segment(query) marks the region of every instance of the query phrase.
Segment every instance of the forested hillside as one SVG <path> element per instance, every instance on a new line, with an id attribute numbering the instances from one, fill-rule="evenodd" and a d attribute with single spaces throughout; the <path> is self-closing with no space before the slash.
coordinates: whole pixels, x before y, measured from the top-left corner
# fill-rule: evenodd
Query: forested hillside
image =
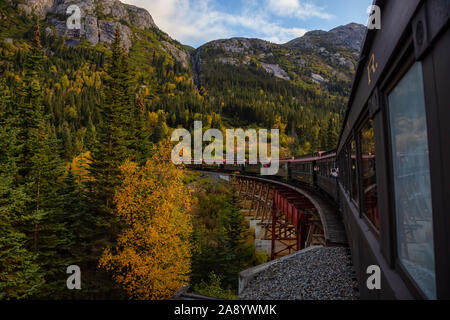
<path id="1" fill-rule="evenodd" d="M 61 154 L 67 161 L 80 153 L 90 150 L 95 140 L 96 127 L 101 121 L 98 106 L 103 100 L 100 89 L 104 83 L 105 63 L 111 57 L 110 44 L 100 42 L 94 47 L 84 39 L 65 38 L 59 37 L 52 32 L 53 25 L 44 20 L 39 20 L 44 59 L 43 72 L 39 74 L 41 84 L 45 92 L 43 105 L 57 136 L 62 142 Z M 181 45 L 172 40 L 165 34 L 155 27 L 144 29 L 132 27 L 134 32 L 132 40 L 133 44 L 129 52 L 129 78 L 133 80 L 130 84 L 134 93 L 132 99 L 139 102 L 145 117 L 145 124 L 152 141 L 157 141 L 168 134 L 168 126 L 175 127 L 179 124 L 187 127 L 195 120 L 215 116 L 194 86 L 188 58 L 185 62 L 173 58 L 169 50 L 184 52 Z M 16 84 L 21 78 L 24 71 L 24 59 L 30 47 L 30 36 L 37 21 L 30 16 L 22 15 L 20 10 L 13 8 L 9 1 L 1 0 L 2 17 L 0 21 L 2 78 L 14 94 Z M 115 28 L 110 36 L 113 40 Z M 79 44 L 73 47 L 74 42 Z"/>
<path id="2" fill-rule="evenodd" d="M 279 45 L 256 39 L 237 38 L 213 41 L 199 48 L 194 54 L 194 70 L 196 74 L 197 84 L 210 103 L 220 106 L 222 118 L 233 126 L 248 126 L 255 125 L 267 128 L 278 127 L 284 131 L 283 146 L 287 148 L 290 156 L 334 148 L 337 135 L 341 125 L 341 120 L 351 87 L 352 78 L 359 54 L 359 46 L 362 42 L 365 30 L 364 25 L 350 24 L 328 32 L 320 31 L 309 32 L 303 37 L 292 41 L 284 45 Z"/>
<path id="3" fill-rule="evenodd" d="M 310 152 L 333 148 L 339 129 L 359 52 L 356 48 L 361 43 L 365 30 L 364 26 L 353 24 L 337 28 L 329 32 L 313 31 L 284 45 L 278 45 L 256 39 L 234 39 L 213 41 L 194 51 L 172 39 L 155 25 L 150 15 L 135 9 L 128 16 L 117 8 L 119 1 L 92 1 L 82 4 L 91 15 L 86 15 L 86 20 L 94 19 L 98 27 L 84 28 L 79 36 L 63 30 L 64 18 L 63 11 L 71 1 L 63 1 L 48 9 L 48 1 L 24 1 L 30 6 L 25 6 L 20 1 L 2 0 L 1 40 L 2 73 L 8 86 L 14 86 L 14 82 L 23 70 L 24 56 L 29 46 L 30 31 L 35 21 L 28 15 L 20 14 L 33 9 L 40 14 L 41 35 L 45 58 L 42 82 L 45 89 L 44 104 L 56 134 L 63 142 L 63 158 L 69 160 L 90 148 L 95 138 L 96 127 L 101 119 L 96 106 L 103 100 L 98 90 L 102 86 L 106 60 L 111 56 L 109 48 L 114 37 L 115 27 L 120 26 L 122 44 L 128 51 L 133 91 L 145 117 L 145 125 L 153 143 L 168 135 L 170 129 L 179 126 L 192 128 L 194 120 L 203 120 L 205 128 L 250 127 L 278 128 L 282 130 L 283 156 L 296 156 Z"/>
<path id="4" fill-rule="evenodd" d="M 182 45 L 160 30 L 146 11 L 114 0 L 84 1 L 18 0 L 0 0 L 0 299 L 37 298 L 120 298 L 157 299 L 166 298 L 184 284 L 190 283 L 201 292 L 208 293 L 219 285 L 225 289 L 219 294 L 230 297 L 236 288 L 237 271 L 265 259 L 255 252 L 233 194 L 190 176 L 182 169 L 158 160 L 169 158 L 171 146 L 167 141 L 172 129 L 180 126 L 191 129 L 195 120 L 203 120 L 204 128 L 253 127 L 278 128 L 282 130 L 283 157 L 334 147 L 358 52 L 342 43 L 318 40 L 299 44 L 274 45 L 260 40 L 235 39 L 213 42 L 195 50 Z M 87 12 L 83 19 L 84 26 L 79 34 L 64 31 L 65 10 L 70 3 L 77 3 Z M 79 292 L 66 290 L 66 266 L 78 264 L 83 271 L 83 290 Z"/>

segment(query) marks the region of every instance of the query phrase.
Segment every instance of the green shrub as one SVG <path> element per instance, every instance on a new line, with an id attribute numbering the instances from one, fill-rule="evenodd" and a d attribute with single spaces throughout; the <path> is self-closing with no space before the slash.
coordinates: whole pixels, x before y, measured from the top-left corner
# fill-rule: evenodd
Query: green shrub
<path id="1" fill-rule="evenodd" d="M 258 251 L 256 251 L 255 254 L 255 264 L 258 265 L 264 264 L 268 262 L 270 260 L 269 255 L 266 254 L 266 253 Z"/>
<path id="2" fill-rule="evenodd" d="M 229 289 L 225 289 L 221 287 L 222 278 L 213 272 L 209 273 L 209 279 L 208 283 L 202 281 L 199 286 L 194 287 L 195 293 L 202 295 L 211 297 L 232 300 L 237 299 L 233 292 Z"/>

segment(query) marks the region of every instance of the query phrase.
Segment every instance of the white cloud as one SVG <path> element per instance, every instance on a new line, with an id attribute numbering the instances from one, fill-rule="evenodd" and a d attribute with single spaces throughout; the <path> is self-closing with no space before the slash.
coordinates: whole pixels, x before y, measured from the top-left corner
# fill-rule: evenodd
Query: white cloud
<path id="1" fill-rule="evenodd" d="M 213 40 L 239 36 L 245 37 L 252 36 L 278 43 L 283 43 L 303 35 L 307 29 L 283 27 L 280 23 L 273 21 L 273 15 L 282 16 L 294 16 L 298 18 L 316 17 L 323 18 L 329 17 L 322 9 L 309 4 L 302 4 L 297 0 L 266 0 L 262 3 L 256 0 L 243 0 L 240 14 L 233 14 L 220 11 L 213 0 L 121 0 L 127 3 L 147 9 L 150 13 L 158 26 L 172 37 L 183 43 L 192 45 L 201 44 Z"/>
<path id="2" fill-rule="evenodd" d="M 301 0 L 268 0 L 267 2 L 269 10 L 270 10 L 275 14 L 279 16 L 291 16 L 303 19 L 307 18 L 314 17 L 325 19 L 330 19 L 333 17 L 331 14 L 324 12 L 324 9 L 313 4 L 305 2 Z"/>

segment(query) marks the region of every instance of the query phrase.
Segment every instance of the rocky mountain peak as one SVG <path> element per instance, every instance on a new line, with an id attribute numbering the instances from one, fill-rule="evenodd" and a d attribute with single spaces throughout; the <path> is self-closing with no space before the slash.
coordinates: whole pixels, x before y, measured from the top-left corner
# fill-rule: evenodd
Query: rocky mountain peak
<path id="1" fill-rule="evenodd" d="M 128 49 L 131 47 L 133 33 L 131 29 L 132 26 L 143 29 L 157 28 L 151 15 L 147 10 L 130 5 L 121 3 L 119 0 L 24 0 L 17 6 L 29 14 L 34 13 L 42 19 L 46 19 L 55 28 L 46 32 L 55 32 L 57 36 L 76 37 L 84 38 L 89 41 L 92 45 L 96 45 L 100 42 L 108 44 L 113 42 L 115 30 L 119 25 L 120 27 L 123 45 Z M 81 29 L 77 31 L 67 29 L 67 8 L 71 5 L 77 5 L 81 11 Z"/>
<path id="2" fill-rule="evenodd" d="M 334 35 L 338 40 L 341 46 L 350 48 L 354 50 L 360 50 L 365 36 L 366 28 L 364 25 L 353 23 L 351 23 L 346 25 L 335 28 L 329 31 Z"/>
<path id="3" fill-rule="evenodd" d="M 353 23 L 327 31 L 317 30 L 308 32 L 304 36 L 281 45 L 258 39 L 240 38 L 223 39 L 212 41 L 198 48 L 194 55 L 193 64 L 201 83 L 201 74 L 204 66 L 220 65 L 226 68 L 230 66 L 239 68 L 243 72 L 247 71 L 261 76 L 261 71 L 265 71 L 268 77 L 273 77 L 289 81 L 300 82 L 333 87 L 333 80 L 336 79 L 345 83 L 350 83 L 357 61 L 366 30 L 365 26 Z"/>
<path id="4" fill-rule="evenodd" d="M 366 29 L 364 25 L 353 23 L 352 23 L 332 29 L 329 32 L 318 30 L 308 32 L 302 37 L 293 40 L 285 44 L 285 46 L 293 48 L 314 49 L 324 48 L 328 49 L 330 46 L 339 47 L 356 51 L 359 51 L 363 42 Z"/>

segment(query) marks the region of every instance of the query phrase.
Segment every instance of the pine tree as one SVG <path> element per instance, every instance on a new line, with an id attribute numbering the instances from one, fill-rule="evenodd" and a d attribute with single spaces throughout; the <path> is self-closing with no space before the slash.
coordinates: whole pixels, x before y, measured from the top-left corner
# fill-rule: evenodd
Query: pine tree
<path id="1" fill-rule="evenodd" d="M 141 95 L 138 95 L 136 102 L 136 106 L 134 109 L 134 120 L 132 126 L 134 139 L 132 147 L 134 157 L 138 163 L 143 164 L 151 157 L 152 149 L 152 145 L 150 141 L 150 133 L 147 126 L 146 121 L 146 110 L 145 106 L 144 101 Z"/>
<path id="2" fill-rule="evenodd" d="M 87 292 L 98 296 L 102 293 L 107 293 L 109 297 L 122 294 L 115 287 L 107 272 L 97 270 L 98 261 L 105 247 L 114 244 L 121 228 L 120 223 L 114 215 L 115 209 L 113 198 L 116 191 L 122 181 L 120 167 L 126 160 L 132 156 L 134 136 L 133 123 L 133 105 L 126 55 L 121 45 L 120 31 L 117 27 L 114 41 L 111 48 L 112 52 L 102 94 L 103 100 L 100 106 L 100 121 L 95 130 L 96 143 L 92 150 L 89 168 L 88 194 L 89 210 L 87 219 L 91 221 L 89 236 L 86 240 L 89 244 L 84 261 L 87 272 Z"/>
<path id="3" fill-rule="evenodd" d="M 27 249 L 34 253 L 41 271 L 45 271 L 45 285 L 40 288 L 36 296 L 43 296 L 49 293 L 49 287 L 55 278 L 55 274 L 64 274 L 65 262 L 65 257 L 57 253 L 66 240 L 64 236 L 66 230 L 60 218 L 57 200 L 57 195 L 59 186 L 58 179 L 62 174 L 62 164 L 59 154 L 59 142 L 56 137 L 55 131 L 47 121 L 43 113 L 42 92 L 39 76 L 42 69 L 43 56 L 40 38 L 39 25 L 37 24 L 34 30 L 31 47 L 25 59 L 25 76 L 21 84 L 15 105 L 12 123 L 18 133 L 16 150 L 18 171 L 16 183 L 18 188 L 23 188 L 27 198 L 20 228 L 27 238 Z"/>
<path id="4" fill-rule="evenodd" d="M 333 119 L 332 116 L 329 120 L 328 124 L 327 133 L 327 150 L 331 150 L 336 148 L 337 146 L 337 136 L 335 132 Z"/>
<path id="5" fill-rule="evenodd" d="M 104 100 L 100 107 L 101 119 L 100 123 L 97 127 L 96 137 L 98 142 L 92 151 L 92 161 L 89 169 L 93 180 L 90 186 L 92 206 L 96 212 L 103 214 L 109 214 L 114 207 L 112 199 L 116 188 L 121 183 L 119 166 L 131 155 L 130 149 L 133 139 L 128 132 L 131 125 L 132 113 L 131 108 L 129 80 L 126 68 L 125 54 L 121 44 L 120 30 L 116 28 L 115 39 L 112 45 L 112 55 L 105 83 L 103 94 Z"/>
<path id="6" fill-rule="evenodd" d="M 237 285 L 237 276 L 243 269 L 244 271 L 246 265 L 251 264 L 253 256 L 254 250 L 253 246 L 249 242 L 249 233 L 248 228 L 245 223 L 245 219 L 239 207 L 237 195 L 233 193 L 231 198 L 230 209 L 224 217 L 223 225 L 224 231 L 225 248 L 229 249 L 231 254 L 231 263 L 227 264 L 224 276 L 224 284 L 236 289 Z"/>
<path id="7" fill-rule="evenodd" d="M 321 125 L 319 131 L 319 135 L 320 149 L 323 150 L 327 149 L 328 144 L 327 141 L 327 130 L 323 127 L 325 126 Z"/>
<path id="8" fill-rule="evenodd" d="M 29 200 L 24 187 L 16 185 L 16 178 L 18 174 L 18 169 L 16 164 L 17 158 L 17 129 L 12 126 L 10 122 L 10 115 L 5 111 L 10 109 L 9 104 L 11 103 L 8 89 L 0 78 L 0 150 L 3 150 L 0 154 L 0 235 L 0 299 L 17 299 L 30 297 L 37 293 L 38 289 L 43 283 L 43 275 L 36 260 L 36 255 L 27 248 L 27 236 L 22 230 L 21 226 L 26 215 L 26 204 Z"/>
<path id="9" fill-rule="evenodd" d="M 161 141 L 165 138 L 167 137 L 169 131 L 166 122 L 166 115 L 164 111 L 162 110 L 158 110 L 157 116 L 158 116 L 157 124 L 156 124 L 153 135 L 153 142 L 157 143 Z"/>
<path id="10" fill-rule="evenodd" d="M 82 181 L 78 182 L 72 171 L 72 167 L 70 167 L 61 185 L 57 199 L 60 209 L 61 209 L 59 218 L 64 224 L 65 234 L 59 236 L 65 240 L 59 245 L 58 252 L 64 259 L 65 266 L 74 265 L 78 265 L 82 270 L 87 271 L 88 267 L 87 263 L 92 259 L 89 256 L 90 239 L 91 227 L 93 223 L 92 216 L 87 214 L 86 202 L 86 193 L 84 190 L 84 185 Z M 57 295 L 58 298 L 87 298 L 91 292 L 90 280 L 89 276 L 83 276 L 83 292 L 77 291 L 70 291 L 66 289 L 65 283 L 67 274 L 59 274 L 53 282 L 51 289 L 53 299 Z"/>
<path id="11" fill-rule="evenodd" d="M 208 281 L 208 276 L 211 272 L 220 277 L 224 288 L 236 289 L 238 284 L 238 273 L 252 265 L 254 261 L 254 247 L 250 242 L 251 236 L 245 223 L 245 219 L 240 210 L 237 196 L 234 194 L 225 196 L 213 196 L 201 201 L 202 210 L 211 211 L 207 214 L 212 214 L 215 216 L 206 218 L 206 224 L 210 224 L 212 219 L 217 224 L 207 227 L 195 226 L 193 240 L 197 245 L 197 253 L 193 256 L 191 282 L 194 284 L 199 284 L 203 281 Z M 213 230 L 208 232 L 211 226 Z M 205 205 L 210 207 L 205 208 Z"/>

